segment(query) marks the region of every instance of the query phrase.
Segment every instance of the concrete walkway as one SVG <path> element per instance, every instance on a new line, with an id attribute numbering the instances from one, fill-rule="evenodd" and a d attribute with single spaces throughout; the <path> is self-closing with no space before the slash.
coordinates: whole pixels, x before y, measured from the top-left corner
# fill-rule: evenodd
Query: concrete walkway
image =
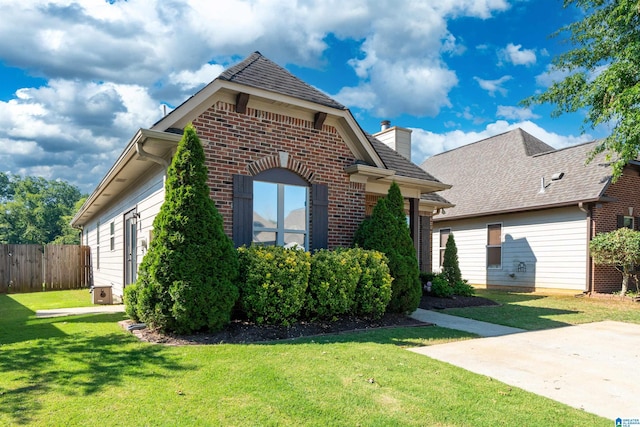
<path id="1" fill-rule="evenodd" d="M 522 332 L 526 330 L 506 326 L 498 325 L 480 321 L 449 315 L 434 311 L 421 309 L 417 309 L 411 316 L 412 318 L 446 328 L 464 331 L 476 334 L 483 337 L 499 336 Z"/>
<path id="2" fill-rule="evenodd" d="M 36 318 L 45 318 L 67 316 L 74 315 L 91 314 L 114 313 L 125 312 L 124 305 L 120 304 L 121 305 L 97 305 L 85 307 L 44 310 L 36 310 Z"/>
<path id="3" fill-rule="evenodd" d="M 511 385 L 612 420 L 640 418 L 640 408 L 632 397 L 640 395 L 640 372 L 637 368 L 640 363 L 640 325 L 609 321 L 538 331 L 525 332 L 514 328 L 506 328 L 493 325 L 434 312 L 422 313 L 422 311 L 413 313 L 412 317 L 431 322 L 439 326 L 476 333 L 487 338 L 482 338 L 408 349 L 414 352 L 454 365 L 478 374 L 485 375 Z"/>

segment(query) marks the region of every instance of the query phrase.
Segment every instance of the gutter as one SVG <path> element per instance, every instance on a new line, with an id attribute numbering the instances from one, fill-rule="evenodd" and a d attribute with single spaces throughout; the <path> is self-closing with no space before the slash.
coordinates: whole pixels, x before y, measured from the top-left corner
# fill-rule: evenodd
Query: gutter
<path id="1" fill-rule="evenodd" d="M 421 189 L 421 193 L 433 192 L 450 189 L 451 185 L 435 181 L 430 181 L 422 179 L 403 176 L 404 175 L 397 175 L 395 170 L 382 168 L 375 166 L 360 164 L 354 164 L 344 168 L 345 172 L 350 175 L 359 175 L 366 178 L 370 182 L 377 181 L 387 183 L 395 181 L 400 185 Z"/>
<path id="2" fill-rule="evenodd" d="M 507 209 L 483 212 L 478 212 L 466 214 L 447 217 L 440 217 L 438 221 L 448 221 L 489 216 L 525 212 L 565 207 L 575 206 L 576 201 L 579 205 L 585 203 L 595 203 L 600 202 L 604 203 L 617 201 L 617 199 L 605 196 L 584 200 L 579 202 L 575 200 L 573 201 L 562 202 L 544 205 L 535 205 L 519 208 L 511 208 Z"/>
<path id="3" fill-rule="evenodd" d="M 150 160 L 163 166 L 165 170 L 170 166 L 167 160 L 163 158 L 144 151 L 143 146 L 143 142 L 138 139 L 135 143 L 135 147 L 137 154 L 141 157 L 146 158 Z"/>
<path id="4" fill-rule="evenodd" d="M 127 145 L 110 169 L 87 199 L 83 205 L 71 220 L 72 227 L 77 228 L 76 224 L 88 209 L 113 181 L 123 169 L 125 169 L 136 153 L 140 156 L 146 158 L 167 168 L 169 164 L 166 160 L 145 151 L 142 147 L 143 143 L 150 139 L 162 143 L 173 145 L 177 145 L 183 135 L 174 134 L 162 131 L 145 129 L 139 129 Z"/>

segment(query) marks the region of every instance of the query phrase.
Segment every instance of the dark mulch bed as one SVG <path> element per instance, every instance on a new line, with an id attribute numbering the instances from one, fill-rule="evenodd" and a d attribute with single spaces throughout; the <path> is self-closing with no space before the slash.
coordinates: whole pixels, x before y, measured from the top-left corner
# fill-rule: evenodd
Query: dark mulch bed
<path id="1" fill-rule="evenodd" d="M 219 344 L 223 343 L 240 344 L 275 341 L 337 333 L 360 331 L 383 328 L 421 326 L 429 325 L 404 315 L 396 314 L 386 314 L 379 320 L 349 317 L 344 317 L 332 322 L 315 321 L 315 322 L 302 321 L 287 327 L 283 326 L 260 325 L 244 320 L 233 320 L 223 331 L 216 333 L 201 333 L 189 335 L 182 335 L 164 334 L 147 328 L 131 331 L 142 341 L 168 345 Z M 488 299 L 477 297 L 437 298 L 423 295 L 419 308 L 428 309 L 438 309 L 487 305 L 496 305 L 498 304 Z M 124 329 L 130 326 L 133 322 L 127 320 L 120 323 Z"/>
<path id="2" fill-rule="evenodd" d="M 423 309 L 430 310 L 436 309 L 438 310 L 452 308 L 477 307 L 480 306 L 493 306 L 500 305 L 496 302 L 486 298 L 474 296 L 456 296 L 449 298 L 440 298 L 427 295 L 423 295 L 419 307 Z"/>

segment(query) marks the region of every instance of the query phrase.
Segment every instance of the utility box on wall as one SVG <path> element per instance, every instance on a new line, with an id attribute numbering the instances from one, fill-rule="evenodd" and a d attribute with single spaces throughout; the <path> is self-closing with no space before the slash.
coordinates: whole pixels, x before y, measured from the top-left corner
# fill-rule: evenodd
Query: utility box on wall
<path id="1" fill-rule="evenodd" d="M 112 296 L 112 286 L 94 286 L 92 289 L 92 304 L 98 304 L 109 305 L 113 303 Z"/>

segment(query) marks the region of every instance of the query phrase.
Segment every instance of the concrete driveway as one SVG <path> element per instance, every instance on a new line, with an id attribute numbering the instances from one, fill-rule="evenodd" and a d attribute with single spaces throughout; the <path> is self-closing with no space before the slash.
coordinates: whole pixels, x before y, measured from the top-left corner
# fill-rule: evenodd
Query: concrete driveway
<path id="1" fill-rule="evenodd" d="M 539 331 L 526 332 L 494 337 L 482 338 L 412 349 L 410 350 L 476 373 L 489 376 L 500 381 L 612 420 L 617 418 L 630 419 L 640 419 L 640 325 L 609 321 Z"/>

